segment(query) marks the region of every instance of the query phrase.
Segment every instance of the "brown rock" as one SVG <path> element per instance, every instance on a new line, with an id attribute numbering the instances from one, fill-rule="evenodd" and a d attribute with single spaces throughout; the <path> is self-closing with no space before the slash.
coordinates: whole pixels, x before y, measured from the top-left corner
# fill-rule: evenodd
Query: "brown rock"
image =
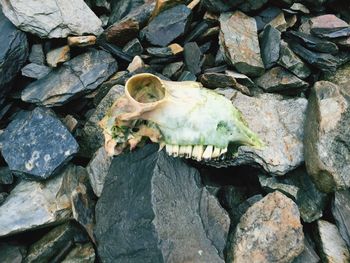
<path id="1" fill-rule="evenodd" d="M 290 262 L 302 252 L 304 248 L 304 236 L 297 206 L 293 201 L 281 193 L 277 191 L 269 194 L 262 199 L 251 206 L 242 217 L 233 236 L 231 236 L 228 253 L 228 262 L 239 263 L 252 262 L 256 263 L 269 262 L 277 262 L 279 263 Z"/>
<path id="2" fill-rule="evenodd" d="M 67 45 L 62 47 L 49 51 L 51 52 L 48 52 L 46 57 L 47 63 L 49 66 L 53 67 L 57 67 L 58 64 L 61 63 L 68 61 L 70 58 L 70 47 Z"/>
<path id="3" fill-rule="evenodd" d="M 257 27 L 255 19 L 250 17 L 239 11 L 232 13 L 225 13 L 221 14 L 220 19 L 221 30 L 220 33 L 220 44 L 224 51 L 227 62 L 233 66 L 240 72 L 249 76 L 260 76 L 264 71 L 264 66 L 260 54 L 260 50 L 257 32 Z"/>
<path id="4" fill-rule="evenodd" d="M 311 30 L 313 32 L 319 32 L 320 30 L 327 31 L 334 31 L 349 27 L 349 25 L 343 20 L 339 18 L 333 14 L 326 14 L 328 15 L 323 15 L 315 17 L 310 20 Z"/>
<path id="5" fill-rule="evenodd" d="M 84 47 L 94 45 L 96 42 L 96 36 L 91 35 L 89 36 L 74 36 L 68 37 L 68 45 L 71 46 L 75 46 Z"/>

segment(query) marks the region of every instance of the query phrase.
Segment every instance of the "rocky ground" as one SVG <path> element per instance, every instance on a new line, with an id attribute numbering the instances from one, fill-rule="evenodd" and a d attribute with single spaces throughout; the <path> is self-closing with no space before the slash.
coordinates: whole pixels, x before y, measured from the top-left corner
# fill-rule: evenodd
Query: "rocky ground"
<path id="1" fill-rule="evenodd" d="M 350 7 L 346 0 L 304 0 L 302 4 L 292 0 L 121 0 L 117 1 L 101 0 L 0 0 L 0 130 L 0 262 L 112 262 L 199 262 L 269 262 L 283 263 L 350 262 L 350 24 Z M 136 73 L 150 72 L 163 79 L 176 81 L 195 80 L 225 96 L 240 110 L 249 126 L 266 144 L 262 150 L 242 145 L 233 161 L 212 165 L 169 156 L 156 145 L 151 144 L 113 158 L 105 153 L 103 135 L 98 123 L 115 100 L 123 94 L 125 81 Z"/>

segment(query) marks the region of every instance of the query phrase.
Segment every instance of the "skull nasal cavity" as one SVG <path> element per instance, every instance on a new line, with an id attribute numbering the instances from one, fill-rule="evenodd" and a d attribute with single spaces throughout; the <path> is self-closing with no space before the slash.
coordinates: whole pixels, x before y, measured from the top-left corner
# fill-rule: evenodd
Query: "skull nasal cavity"
<path id="1" fill-rule="evenodd" d="M 142 75 L 137 75 L 128 81 L 128 85 L 127 89 L 131 97 L 135 100 L 140 103 L 150 103 L 158 101 L 164 98 L 165 94 L 165 89 L 160 81 L 157 77 L 150 75 L 144 75 L 140 74 Z"/>

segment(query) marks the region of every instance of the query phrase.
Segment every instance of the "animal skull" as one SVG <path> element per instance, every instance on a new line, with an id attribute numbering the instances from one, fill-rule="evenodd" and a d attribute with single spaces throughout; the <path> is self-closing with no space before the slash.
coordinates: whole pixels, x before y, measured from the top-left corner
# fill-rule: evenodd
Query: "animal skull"
<path id="1" fill-rule="evenodd" d="M 100 124 L 104 131 L 106 149 L 109 155 L 118 155 L 127 147 L 134 148 L 146 138 L 160 144 L 161 148 L 166 147 L 167 153 L 171 155 L 195 159 L 199 161 L 204 160 L 214 159 L 224 154 L 234 146 L 247 145 L 255 147 L 261 147 L 263 143 L 247 126 L 240 113 L 229 100 L 211 90 L 203 88 L 200 83 L 192 81 L 175 82 L 162 80 L 154 75 L 146 73 L 133 76 L 125 84 L 125 95 L 119 98 L 113 105 Z"/>

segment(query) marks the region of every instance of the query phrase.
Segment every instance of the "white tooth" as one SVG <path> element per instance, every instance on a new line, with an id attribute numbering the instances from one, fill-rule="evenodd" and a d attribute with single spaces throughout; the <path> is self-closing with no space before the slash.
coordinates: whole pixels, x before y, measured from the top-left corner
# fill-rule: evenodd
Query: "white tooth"
<path id="1" fill-rule="evenodd" d="M 174 157 L 178 157 L 179 155 L 179 145 L 173 145 L 173 150 L 172 148 L 173 155 Z"/>
<path id="2" fill-rule="evenodd" d="M 204 159 L 209 160 L 211 158 L 213 150 L 213 146 L 212 145 L 208 145 L 205 150 L 202 156 L 203 158 Z"/>
<path id="3" fill-rule="evenodd" d="M 227 152 L 227 148 L 223 148 L 225 149 L 221 149 L 220 154 L 221 155 L 225 154 Z"/>
<path id="4" fill-rule="evenodd" d="M 179 149 L 179 156 L 184 157 L 186 152 L 186 146 L 180 146 Z"/>
<path id="5" fill-rule="evenodd" d="M 186 158 L 191 158 L 192 156 L 193 147 L 190 145 L 186 147 Z"/>
<path id="6" fill-rule="evenodd" d="M 168 155 L 172 155 L 173 151 L 172 152 L 173 146 L 171 145 L 166 144 L 166 151 Z"/>
<path id="7" fill-rule="evenodd" d="M 192 155 L 193 159 L 196 159 L 197 161 L 201 161 L 203 152 L 204 150 L 203 145 L 195 145 L 193 148 Z"/>
<path id="8" fill-rule="evenodd" d="M 159 144 L 159 148 L 158 152 L 162 151 L 163 149 L 166 145 L 166 144 L 162 142 L 162 143 Z"/>
<path id="9" fill-rule="evenodd" d="M 214 158 L 216 158 L 220 156 L 220 153 L 221 149 L 217 147 L 214 147 L 214 150 L 211 157 Z"/>

